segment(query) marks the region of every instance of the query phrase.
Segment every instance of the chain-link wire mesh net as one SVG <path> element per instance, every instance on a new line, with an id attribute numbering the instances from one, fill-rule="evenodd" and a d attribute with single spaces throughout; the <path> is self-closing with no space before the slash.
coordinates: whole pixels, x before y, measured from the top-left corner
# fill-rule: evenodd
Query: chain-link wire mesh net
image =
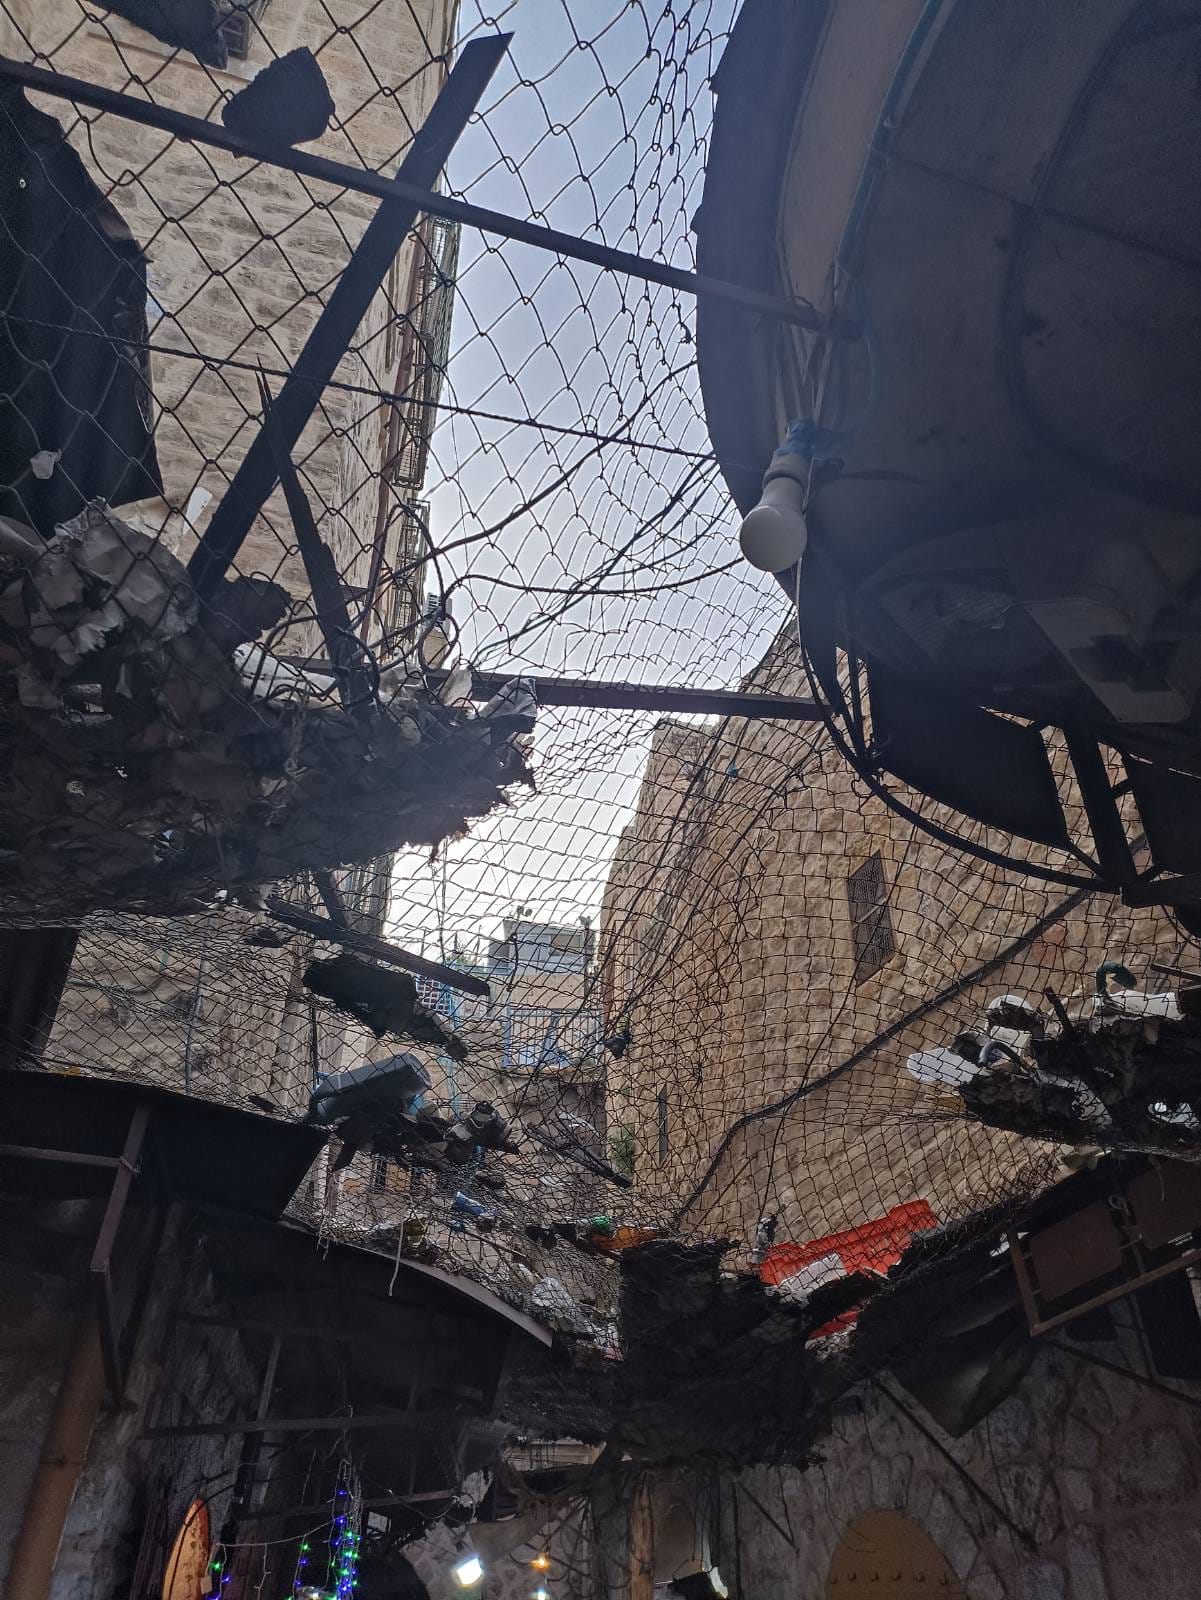
<path id="1" fill-rule="evenodd" d="M 969 1094 L 981 1052 L 997 1046 L 1028 1074 L 1034 1039 L 1114 1001 L 1095 969 L 1116 959 L 1152 990 L 1188 957 L 1171 917 L 1021 871 L 1022 862 L 1072 875 L 1073 857 L 955 823 L 994 859 L 951 850 L 869 792 L 822 724 L 543 706 L 534 729 L 520 689 L 473 713 L 466 664 L 514 680 L 532 674 L 811 694 L 786 596 L 735 559 L 728 500 L 709 447 L 695 372 L 693 301 L 678 291 L 427 216 L 402 233 L 290 456 L 335 577 L 336 605 L 278 469 L 226 574 L 198 599 L 194 556 L 330 306 L 380 201 L 366 194 L 5 82 L 0 131 L 17 192 L 3 222 L 5 407 L 0 534 L 0 712 L 4 725 L 1 886 L 10 925 L 82 923 L 82 937 L 41 1063 L 55 1071 L 113 1074 L 335 1129 L 297 1208 L 318 1230 L 473 1273 L 589 1348 L 638 1353 L 694 1304 L 686 1279 L 718 1259 L 645 1255 L 619 1309 L 625 1251 L 646 1240 L 729 1241 L 725 1268 L 804 1297 L 866 1257 L 884 1271 L 916 1237 L 1027 1199 L 1059 1173 L 1065 1151 L 1109 1137 L 1075 1099 L 985 1104 Z M 690 269 L 716 71 L 735 9 L 731 0 L 656 6 L 336 0 L 228 6 L 190 42 L 145 27 L 153 8 L 3 0 L 5 53 L 218 123 L 256 74 L 306 47 L 334 100 L 319 151 L 370 173 L 394 173 L 464 43 L 512 28 L 514 41 L 444 166 L 447 194 Z M 747 1388 L 748 1352 L 735 1338 L 696 1359 L 759 1428 L 729 1451 L 803 1455 L 812 1426 L 805 1404 L 773 1420 L 778 1366 Z M 1127 1143 L 1189 1154 L 1201 1110 L 1166 1089 L 1131 1112 Z M 320 1094 L 368 1065 L 388 1104 L 331 1116 Z M 643 1406 L 636 1445 L 650 1458 L 686 1450 Z M 651 1365 L 638 1392 L 680 1393 Z M 1084 816 L 1060 771 L 1073 838 Z M 893 784 L 927 822 L 946 814 Z"/>

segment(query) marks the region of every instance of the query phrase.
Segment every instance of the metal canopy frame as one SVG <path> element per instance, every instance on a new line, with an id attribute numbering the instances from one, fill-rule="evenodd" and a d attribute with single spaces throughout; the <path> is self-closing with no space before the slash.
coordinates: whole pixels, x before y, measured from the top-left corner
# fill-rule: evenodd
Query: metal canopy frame
<path id="1" fill-rule="evenodd" d="M 1146 1223 L 1127 1185 L 1109 1200 L 1098 1199 L 1070 1211 L 1060 1219 L 1062 1224 L 1083 1216 L 1092 1206 L 1105 1206 L 1116 1214 L 1111 1219 L 1116 1248 L 1116 1264 L 1084 1279 L 1076 1288 L 1065 1288 L 1059 1302 L 1097 1282 L 1108 1282 L 1107 1287 L 1095 1291 L 1058 1310 L 1045 1304 L 1046 1292 L 1039 1283 L 1032 1242 L 1055 1223 L 1044 1222 L 1020 1231 L 1014 1226 L 1006 1230 L 1005 1236 L 1031 1336 L 1036 1338 L 1070 1323 L 1092 1311 L 1122 1300 L 1151 1284 L 1201 1264 L 1201 1248 L 1197 1244 L 1196 1215 L 1181 1213 L 1175 1220 L 1179 1230 L 1169 1239 L 1157 1240 L 1153 1232 L 1148 1239 Z M 1165 1260 L 1162 1255 L 1169 1250 L 1176 1251 Z M 1121 1272 L 1121 1281 L 1112 1281 Z"/>
<path id="2" fill-rule="evenodd" d="M 150 1103 L 140 1102 L 134 1105 L 121 1153 L 117 1156 L 101 1155 L 90 1152 L 0 1143 L 0 1157 L 20 1161 L 42 1161 L 65 1165 L 80 1165 L 112 1171 L 113 1176 L 88 1267 L 88 1281 L 93 1299 L 108 1394 L 114 1407 L 125 1404 L 124 1367 L 140 1320 L 137 1303 L 121 1329 L 113 1292 L 112 1257 L 133 1182 L 139 1173 L 150 1116 Z M 160 1225 L 156 1233 L 156 1243 L 161 1236 L 164 1207 L 160 1204 Z"/>
<path id="3" fill-rule="evenodd" d="M 517 667 L 506 670 L 483 671 L 472 667 L 472 699 L 485 702 L 517 678 L 530 685 L 540 705 L 618 710 L 623 709 L 683 714 L 697 714 L 810 723 L 823 720 L 824 710 L 814 700 L 750 690 L 716 690 L 534 674 Z M 281 655 L 279 661 L 303 670 L 337 675 L 337 664 L 318 658 Z M 442 684 L 450 674 L 446 668 L 425 668 L 421 675 L 430 684 Z"/>
<path id="4" fill-rule="evenodd" d="M 226 573 L 279 479 L 279 462 L 292 453 L 422 208 L 422 200 L 442 171 L 511 41 L 511 34 L 498 34 L 466 44 L 393 179 L 382 178 L 382 201 L 348 260 L 283 386 L 237 468 L 189 562 L 188 573 L 199 599 L 212 602 Z M 199 118 L 199 122 L 201 133 L 212 126 Z M 131 104 L 144 110 L 147 103 L 134 100 Z M 268 145 L 278 159 L 279 147 Z"/>
<path id="5" fill-rule="evenodd" d="M 446 196 L 415 182 L 403 171 L 394 179 L 301 150 L 235 133 L 221 125 L 52 70 L 0 57 L 0 78 L 170 133 L 177 137 L 383 199 L 408 201 L 414 209 L 547 251 L 697 296 L 725 301 L 810 331 L 858 340 L 862 331 L 854 321 L 821 313 L 807 302 L 791 300 L 703 274 L 695 273 Z M 486 38 L 465 44 L 459 61 L 478 45 L 490 46 Z M 511 35 L 500 35 L 506 49 Z"/>

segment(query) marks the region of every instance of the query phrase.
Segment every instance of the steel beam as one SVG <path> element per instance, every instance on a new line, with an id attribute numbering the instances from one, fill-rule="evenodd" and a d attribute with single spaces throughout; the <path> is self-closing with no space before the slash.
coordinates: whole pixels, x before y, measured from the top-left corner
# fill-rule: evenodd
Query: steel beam
<path id="1" fill-rule="evenodd" d="M 46 1161 L 59 1164 L 81 1165 L 111 1170 L 119 1167 L 121 1158 L 52 1148 L 24 1146 L 11 1144 L 0 1144 L 0 1156 L 17 1159 Z"/>
<path id="2" fill-rule="evenodd" d="M 134 1109 L 89 1265 L 107 1386 L 113 1403 L 120 1406 L 124 1399 L 123 1373 L 111 1274 L 111 1258 L 133 1180 L 137 1172 L 150 1114 L 150 1107 L 143 1102 Z"/>
<path id="3" fill-rule="evenodd" d="M 423 1413 L 368 1413 L 356 1415 L 297 1418 L 256 1418 L 217 1423 L 197 1423 L 152 1427 L 142 1430 L 141 1438 L 217 1437 L 246 1434 L 329 1432 L 369 1429 L 420 1430 L 427 1427 L 452 1427 L 472 1417 L 473 1413 L 440 1410 Z"/>
<path id="4" fill-rule="evenodd" d="M 274 895 L 267 899 L 267 911 L 274 919 L 316 938 L 337 944 L 448 986 L 485 997 L 490 996 L 490 988 L 485 980 L 430 960 L 311 911 L 293 906 Z"/>
<path id="5" fill-rule="evenodd" d="M 466 44 L 401 165 L 396 180 L 384 180 L 384 198 L 339 277 L 270 413 L 246 452 L 188 564 L 189 576 L 201 601 L 213 601 L 224 576 L 277 482 L 276 452 L 292 453 L 421 210 L 419 201 L 395 187 L 399 179 L 422 195 L 437 179 L 510 42 L 511 35 L 499 34 Z"/>
<path id="6" fill-rule="evenodd" d="M 357 1503 L 362 1511 L 369 1511 L 442 1501 L 452 1502 L 458 1498 L 460 1491 L 449 1489 L 363 1499 Z M 239 1517 L 239 1524 L 298 1518 L 319 1518 L 331 1512 L 329 1502 L 299 1505 L 273 1510 L 262 1510 Z"/>
<path id="7" fill-rule="evenodd" d="M 828 317 L 810 305 L 675 267 L 437 193 L 399 173 L 395 179 L 266 140 L 235 134 L 221 125 L 57 72 L 0 57 L 0 76 L 29 88 L 168 132 L 185 141 L 205 145 L 358 192 L 409 201 L 416 210 L 572 259 L 697 296 L 730 302 L 753 312 L 815 332 L 829 332 L 853 340 L 862 336 L 859 325 L 844 318 Z M 476 40 L 464 47 L 465 52 L 486 40 Z"/>
<path id="8" fill-rule="evenodd" d="M 551 706 L 643 710 L 805 722 L 822 721 L 822 711 L 813 700 L 754 691 L 697 689 L 533 674 L 516 667 L 503 671 L 473 671 L 472 698 L 482 703 L 518 677 L 530 685 L 541 705 Z M 281 663 L 317 673 L 335 674 L 337 666 L 321 658 L 280 655 Z M 441 684 L 449 674 L 446 669 L 424 669 L 421 676 L 431 684 Z"/>
<path id="9" fill-rule="evenodd" d="M 276 475 L 283 490 L 313 600 L 316 617 L 332 663 L 341 699 L 352 714 L 370 714 L 371 685 L 361 660 L 335 558 L 321 538 L 292 456 L 281 437 L 270 388 L 262 373 L 259 382 L 265 431 L 271 446 Z M 326 889 L 319 884 L 328 909 L 333 917 Z"/>

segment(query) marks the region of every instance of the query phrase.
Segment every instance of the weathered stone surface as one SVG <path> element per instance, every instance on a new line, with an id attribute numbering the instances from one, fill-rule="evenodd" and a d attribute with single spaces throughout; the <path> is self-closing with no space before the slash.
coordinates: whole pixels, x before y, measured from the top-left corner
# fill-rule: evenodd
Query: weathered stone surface
<path id="1" fill-rule="evenodd" d="M 1130 1519 L 1107 1531 L 1104 1554 L 1114 1600 L 1168 1600 L 1197 1594 L 1201 1588 L 1201 1530 L 1194 1515 Z"/>
<path id="2" fill-rule="evenodd" d="M 1029 1402 L 1019 1393 L 1004 1401 L 987 1419 L 987 1427 L 991 1446 L 998 1459 L 1022 1454 L 1030 1448 L 1034 1441 L 1036 1433 L 1035 1419 Z"/>
<path id="3" fill-rule="evenodd" d="M 1018 1575 L 1011 1591 L 1016 1600 L 1066 1600 L 1068 1592 L 1066 1575 L 1062 1567 L 1056 1562 L 1040 1559 L 1024 1567 Z"/>
<path id="4" fill-rule="evenodd" d="M 970 1600 L 1006 1600 L 1005 1591 L 1000 1580 L 992 1571 L 982 1570 L 972 1575 L 969 1587 Z"/>
<path id="5" fill-rule="evenodd" d="M 1094 1468 L 1100 1456 L 1100 1434 L 1078 1415 L 1070 1415 L 1065 1423 L 1061 1449 L 1062 1459 L 1078 1468 L 1089 1469 Z"/>
<path id="6" fill-rule="evenodd" d="M 1067 1564 L 1072 1600 L 1107 1600 L 1109 1592 L 1102 1564 L 1099 1544 L 1096 1534 L 1089 1528 L 1081 1528 L 1071 1534 L 1067 1542 Z"/>
<path id="7" fill-rule="evenodd" d="M 1059 1474 L 1059 1480 L 1062 1502 L 1069 1511 L 1075 1513 L 1091 1513 L 1097 1502 L 1097 1492 L 1092 1478 L 1089 1473 L 1074 1467 L 1062 1468 Z"/>
<path id="8" fill-rule="evenodd" d="M 1082 1378 L 1073 1395 L 1070 1407 L 1070 1417 L 1075 1417 L 1102 1433 L 1106 1433 L 1112 1429 L 1118 1417 L 1118 1410 L 1115 1406 L 1115 1392 L 1096 1372 L 1089 1372 Z M 1128 1390 L 1134 1386 L 1127 1385 Z"/>
<path id="9" fill-rule="evenodd" d="M 1062 1525 L 1058 1493 L 1048 1466 L 1040 1462 L 1027 1462 L 1005 1467 L 996 1475 L 1002 1494 L 1002 1498 L 1014 1522 L 1031 1536 L 1039 1546 L 1044 1546 L 1056 1537 Z"/>
<path id="10" fill-rule="evenodd" d="M 1179 1499 L 1193 1493 L 1196 1488 L 1196 1473 L 1181 1435 L 1162 1428 L 1143 1427 L 1123 1433 L 1118 1443 L 1116 1459 L 1108 1464 L 1104 1479 L 1110 1498 L 1118 1504 L 1135 1506 Z"/>

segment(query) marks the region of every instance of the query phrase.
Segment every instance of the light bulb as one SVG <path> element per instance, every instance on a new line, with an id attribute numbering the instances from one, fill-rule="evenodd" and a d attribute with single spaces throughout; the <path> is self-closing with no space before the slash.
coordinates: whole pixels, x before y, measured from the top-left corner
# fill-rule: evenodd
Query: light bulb
<path id="1" fill-rule="evenodd" d="M 788 569 L 800 561 L 807 545 L 807 527 L 803 513 L 804 487 L 798 478 L 787 472 L 777 472 L 766 479 L 759 503 L 744 517 L 740 530 L 740 546 L 747 561 L 758 570 L 775 573 Z"/>
<path id="2" fill-rule="evenodd" d="M 538 1555 L 531 1560 L 530 1564 L 534 1569 L 544 1572 L 549 1570 L 551 1564 L 550 1557 L 544 1553 Z"/>
<path id="3" fill-rule="evenodd" d="M 480 1582 L 484 1575 L 483 1563 L 476 1554 L 468 1554 L 460 1559 L 452 1569 L 452 1574 L 459 1586 L 463 1588 L 471 1588 Z"/>

